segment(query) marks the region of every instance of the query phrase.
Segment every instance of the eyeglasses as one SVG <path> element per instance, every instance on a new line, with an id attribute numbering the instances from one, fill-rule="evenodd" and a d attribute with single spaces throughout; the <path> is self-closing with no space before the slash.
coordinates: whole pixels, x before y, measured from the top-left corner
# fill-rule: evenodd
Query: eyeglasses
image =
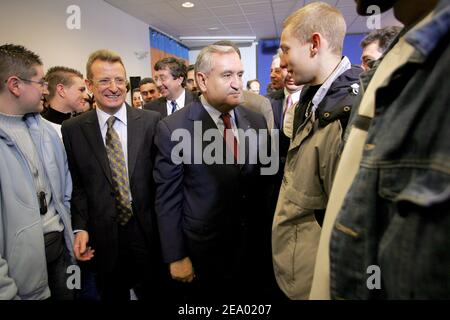
<path id="1" fill-rule="evenodd" d="M 43 79 L 39 80 L 41 81 L 36 81 L 28 79 L 20 78 L 22 77 L 16 77 L 23 81 L 33 83 L 39 84 L 42 87 L 47 88 L 48 86 L 48 82 Z"/>
<path id="2" fill-rule="evenodd" d="M 114 82 L 116 86 L 121 87 L 126 86 L 127 80 L 122 78 L 116 78 L 114 79 L 101 79 L 97 81 L 95 81 L 91 80 L 98 85 L 100 87 L 104 87 L 104 88 L 108 87 Z"/>

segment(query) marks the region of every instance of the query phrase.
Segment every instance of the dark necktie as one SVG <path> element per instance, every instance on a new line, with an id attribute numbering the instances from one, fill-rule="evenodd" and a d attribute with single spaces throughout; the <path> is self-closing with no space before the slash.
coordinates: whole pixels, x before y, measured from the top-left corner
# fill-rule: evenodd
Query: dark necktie
<path id="1" fill-rule="evenodd" d="M 220 116 L 224 124 L 224 131 L 223 136 L 226 144 L 229 150 L 233 153 L 233 158 L 234 156 L 235 163 L 237 163 L 238 155 L 238 143 L 236 138 L 232 130 L 231 121 L 231 115 L 228 113 L 224 113 Z"/>
<path id="2" fill-rule="evenodd" d="M 123 151 L 120 139 L 117 133 L 114 129 L 113 126 L 116 119 L 113 115 L 107 121 L 108 128 L 106 135 L 106 149 L 112 174 L 113 182 L 115 193 L 116 207 L 118 215 L 116 220 L 122 225 L 126 225 L 129 220 L 132 216 L 132 210 L 130 198 L 129 180 Z"/>
<path id="3" fill-rule="evenodd" d="M 174 100 L 173 100 L 170 102 L 172 106 L 172 112 L 170 113 L 175 113 L 173 112 L 177 111 L 177 106 L 178 108 L 177 102 Z"/>

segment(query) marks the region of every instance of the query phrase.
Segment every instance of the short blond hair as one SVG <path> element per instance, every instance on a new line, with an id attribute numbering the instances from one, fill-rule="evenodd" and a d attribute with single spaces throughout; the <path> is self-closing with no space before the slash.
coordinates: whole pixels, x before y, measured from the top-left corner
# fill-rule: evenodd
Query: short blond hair
<path id="1" fill-rule="evenodd" d="M 87 63 L 86 68 L 87 79 L 92 80 L 92 66 L 94 62 L 98 60 L 106 62 L 113 63 L 119 62 L 124 68 L 125 70 L 125 67 L 121 58 L 116 52 L 109 50 L 105 49 L 101 49 L 94 52 L 90 55 Z"/>
<path id="2" fill-rule="evenodd" d="M 337 55 L 342 55 L 344 38 L 346 33 L 346 25 L 345 20 L 341 12 L 336 8 L 324 2 L 313 2 L 299 9 L 290 15 L 284 22 L 283 28 L 291 28 L 293 35 L 299 39 L 302 44 L 307 43 L 311 38 L 312 34 L 316 32 L 321 34 L 329 43 L 331 51 Z"/>

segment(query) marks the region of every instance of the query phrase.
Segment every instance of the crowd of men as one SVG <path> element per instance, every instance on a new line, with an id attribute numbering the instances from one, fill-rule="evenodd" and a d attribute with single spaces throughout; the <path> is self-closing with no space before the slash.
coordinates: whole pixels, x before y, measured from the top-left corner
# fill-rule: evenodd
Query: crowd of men
<path id="1" fill-rule="evenodd" d="M 342 53 L 347 26 L 340 10 L 324 2 L 313 2 L 295 11 L 284 22 L 279 50 L 272 61 L 270 90 L 267 97 L 259 96 L 260 82 L 252 79 L 243 90 L 243 66 L 239 49 L 233 42 L 219 41 L 202 49 L 192 67 L 171 56 L 155 63 L 153 78 L 144 78 L 131 93 L 132 105 L 125 102 L 129 88 L 125 63 L 117 53 L 104 49 L 93 52 L 86 62 L 86 81 L 79 71 L 61 66 L 51 67 L 46 74 L 39 55 L 20 45 L 10 44 L 0 45 L 0 291 L 0 299 L 105 300 L 224 301 L 229 300 L 276 301 L 304 299 L 450 299 L 450 140 L 450 94 L 445 82 L 450 71 L 450 1 L 356 0 L 358 13 L 363 16 L 374 3 L 384 11 L 392 9 L 405 28 L 391 27 L 374 31 L 362 41 L 361 66 L 353 65 Z M 81 288 L 68 287 L 68 267 L 76 265 L 81 269 Z M 369 280 L 372 270 L 379 273 Z"/>

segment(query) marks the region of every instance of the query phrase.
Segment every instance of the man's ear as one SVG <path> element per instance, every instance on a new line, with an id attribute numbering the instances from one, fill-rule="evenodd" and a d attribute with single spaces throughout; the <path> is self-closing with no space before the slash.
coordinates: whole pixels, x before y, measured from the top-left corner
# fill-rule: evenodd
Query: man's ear
<path id="1" fill-rule="evenodd" d="M 6 82 L 6 87 L 14 96 L 19 97 L 21 93 L 21 82 L 16 76 L 12 76 L 8 78 Z"/>
<path id="2" fill-rule="evenodd" d="M 56 87 L 56 92 L 61 98 L 65 98 L 66 93 L 65 92 L 65 88 L 63 84 L 57 84 Z"/>
<path id="3" fill-rule="evenodd" d="M 313 34 L 311 37 L 310 45 L 310 49 L 311 57 L 316 56 L 319 51 L 319 50 L 323 44 L 322 42 L 322 38 L 320 34 L 316 32 L 317 33 L 313 33 Z"/>
<path id="4" fill-rule="evenodd" d="M 195 76 L 197 85 L 199 88 L 201 92 L 207 91 L 206 90 L 206 86 L 207 78 L 206 74 L 201 72 L 197 72 L 197 73 Z"/>
<path id="5" fill-rule="evenodd" d="M 85 83 L 86 87 L 87 88 L 89 93 L 92 94 L 93 92 L 93 85 L 92 81 L 91 81 L 87 79 L 85 79 Z"/>

